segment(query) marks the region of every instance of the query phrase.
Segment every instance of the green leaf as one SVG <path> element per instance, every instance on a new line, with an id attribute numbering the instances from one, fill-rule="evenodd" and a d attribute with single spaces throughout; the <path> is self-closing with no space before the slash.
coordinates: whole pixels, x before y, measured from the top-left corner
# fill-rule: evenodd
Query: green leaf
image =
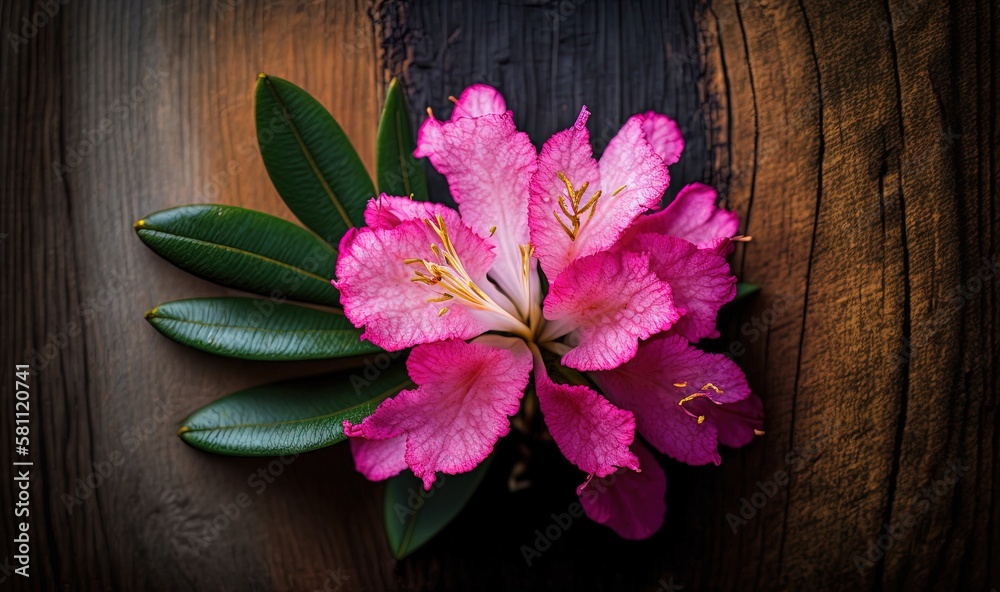
<path id="1" fill-rule="evenodd" d="M 181 300 L 163 304 L 147 312 L 146 319 L 159 331 L 170 339 L 206 352 L 239 359 L 280 361 L 321 359 L 362 355 L 377 352 L 380 348 L 360 339 L 362 331 L 355 328 L 343 315 L 290 304 L 278 303 L 263 299 L 226 297 Z"/>
<path id="2" fill-rule="evenodd" d="M 218 205 L 188 205 L 160 211 L 136 222 L 135 229 L 140 239 L 155 252 L 177 266 L 198 276 L 222 285 L 273 297 L 294 299 L 333 306 L 339 306 L 339 294 L 329 282 L 336 263 L 336 252 L 305 229 L 270 215 L 237 207 Z"/>
<path id="3" fill-rule="evenodd" d="M 424 201 L 429 197 L 424 170 L 414 157 L 415 143 L 404 94 L 397 79 L 393 78 L 389 85 L 385 104 L 378 126 L 376 150 L 376 164 L 378 187 L 380 192 L 395 196 L 413 196 L 413 199 Z"/>
<path id="4" fill-rule="evenodd" d="M 345 419 L 357 424 L 373 412 L 383 400 L 412 385 L 407 376 L 405 364 L 399 363 L 378 371 L 379 358 L 395 355 L 386 353 L 376 357 L 373 364 L 353 372 L 275 383 L 243 390 L 222 398 L 200 409 L 187 418 L 177 435 L 193 447 L 219 454 L 239 456 L 270 456 L 300 453 L 328 446 L 345 440 L 342 423 Z"/>
<path id="5" fill-rule="evenodd" d="M 311 96 L 290 82 L 260 73 L 255 96 L 255 115 L 258 141 L 263 161 L 274 186 L 291 211 L 307 226 L 330 244 L 335 246 L 350 227 L 364 225 L 363 213 L 368 199 L 375 196 L 374 186 L 361 160 L 341 128 L 327 110 Z"/>
<path id="6" fill-rule="evenodd" d="M 397 559 L 402 559 L 429 541 L 453 519 L 469 501 L 485 475 L 493 459 L 492 455 L 472 471 L 456 475 L 437 474 L 437 479 L 429 491 L 425 491 L 421 480 L 408 471 L 390 479 L 386 485 L 384 501 L 384 517 L 387 536 L 392 552 Z"/>
<path id="7" fill-rule="evenodd" d="M 736 302 L 749 296 L 759 291 L 760 290 L 760 286 L 751 283 L 741 282 L 737 282 L 736 290 L 736 294 L 732 302 Z"/>

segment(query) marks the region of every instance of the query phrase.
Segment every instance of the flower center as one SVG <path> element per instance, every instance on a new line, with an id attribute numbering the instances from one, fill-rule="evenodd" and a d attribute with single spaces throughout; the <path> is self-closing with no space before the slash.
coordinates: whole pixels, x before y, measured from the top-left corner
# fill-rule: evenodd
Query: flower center
<path id="1" fill-rule="evenodd" d="M 472 309 L 486 311 L 500 316 L 503 320 L 503 329 L 528 338 L 533 333 L 526 324 L 524 319 L 517 318 L 501 306 L 485 291 L 477 285 L 464 266 L 449 233 L 446 222 L 441 215 L 436 215 L 434 219 L 425 219 L 424 223 L 439 237 L 440 244 L 430 243 L 430 249 L 433 255 L 431 259 L 417 258 L 405 259 L 404 263 L 415 266 L 414 275 L 410 281 L 422 284 L 435 295 L 426 301 L 443 303 L 455 300 Z M 521 247 L 524 280 L 527 286 L 530 270 L 530 259 L 533 249 L 529 245 Z M 448 313 L 450 307 L 442 306 L 438 312 L 438 317 Z"/>
<path id="2" fill-rule="evenodd" d="M 596 211 L 598 202 L 602 194 L 602 190 L 596 190 L 585 203 L 583 199 L 590 182 L 585 182 L 577 190 L 564 172 L 560 171 L 556 174 L 566 187 L 566 195 L 560 194 L 558 200 L 560 210 L 554 210 L 553 214 L 556 220 L 572 241 L 576 240 L 580 233 L 582 227 L 592 219 Z M 626 187 L 624 184 L 612 193 L 612 197 L 618 196 Z M 586 220 L 582 219 L 586 215 Z"/>

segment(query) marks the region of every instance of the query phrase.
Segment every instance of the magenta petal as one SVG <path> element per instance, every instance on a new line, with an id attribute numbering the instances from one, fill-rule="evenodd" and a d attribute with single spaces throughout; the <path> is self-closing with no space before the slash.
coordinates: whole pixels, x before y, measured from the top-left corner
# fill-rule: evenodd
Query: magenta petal
<path id="1" fill-rule="evenodd" d="M 419 129 L 415 156 L 428 158 L 437 171 L 446 177 L 452 196 L 458 204 L 464 222 L 496 249 L 496 261 L 489 274 L 509 296 L 521 294 L 521 271 L 522 257 L 519 245 L 528 245 L 528 185 L 536 167 L 536 152 L 527 135 L 517 131 L 510 111 L 500 114 L 487 114 L 477 117 L 464 117 L 443 122 L 430 117 Z"/>
<path id="2" fill-rule="evenodd" d="M 579 238 L 575 240 L 569 237 L 554 214 L 558 212 L 564 225 L 569 223 L 559 206 L 560 197 L 567 199 L 565 183 L 558 177 L 560 173 L 572 182 L 576 189 L 589 185 L 582 201 L 588 201 L 600 188 L 600 174 L 597 161 L 593 157 L 586 122 L 591 114 L 583 107 L 574 125 L 553 135 L 543 146 L 538 156 L 538 167 L 530 182 L 529 221 L 531 240 L 543 269 L 549 277 L 555 277 L 573 260 L 592 251 Z"/>
<path id="3" fill-rule="evenodd" d="M 399 436 L 382 440 L 370 440 L 363 437 L 351 437 L 349 440 L 357 471 L 361 473 L 370 480 L 375 481 L 383 480 L 396 475 L 407 468 L 405 457 L 405 437 Z"/>
<path id="4" fill-rule="evenodd" d="M 658 156 L 663 160 L 666 165 L 672 165 L 680 159 L 684 146 L 684 141 L 677 123 L 665 115 L 649 111 L 643 114 L 633 116 L 641 121 L 646 138 L 653 148 Z"/>
<path id="5" fill-rule="evenodd" d="M 723 355 L 705 353 L 692 346 L 681 336 L 667 332 L 642 343 L 637 354 L 631 361 L 611 371 L 590 373 L 592 377 L 612 401 L 635 414 L 637 429 L 658 451 L 690 464 L 719 463 L 718 442 L 748 443 L 747 435 L 762 426 L 762 415 L 753 413 L 753 404 L 743 403 L 751 394 L 743 373 L 736 364 Z"/>
<path id="6" fill-rule="evenodd" d="M 449 226 L 454 226 L 462 222 L 457 212 L 441 204 L 413 200 L 408 197 L 389 196 L 383 193 L 377 198 L 369 200 L 364 213 L 366 224 L 373 230 L 394 228 L 403 222 L 415 219 L 432 219 L 438 215 L 443 216 Z"/>
<path id="7" fill-rule="evenodd" d="M 607 370 L 615 367 L 634 356 L 640 339 L 646 339 L 678 319 L 681 315 L 673 303 L 669 286 L 660 280 L 650 269 L 648 253 L 600 252 L 574 261 L 553 283 L 544 303 L 544 317 L 551 321 L 552 338 L 572 329 L 568 342 L 577 346 L 563 357 L 564 365 L 583 370 Z"/>
<path id="8" fill-rule="evenodd" d="M 683 239 L 657 234 L 640 234 L 623 247 L 629 251 L 649 253 L 650 267 L 661 280 L 669 283 L 675 306 L 685 311 L 682 317 L 673 324 L 672 329 L 694 343 L 705 337 L 717 337 L 716 320 L 719 309 L 736 296 L 736 280 L 725 257 L 712 251 L 699 249 L 693 244 Z"/>
<path id="9" fill-rule="evenodd" d="M 666 208 L 658 212 L 640 217 L 629 230 L 629 236 L 650 232 L 682 238 L 701 247 L 708 247 L 717 243 L 716 239 L 733 237 L 738 230 L 739 221 L 735 213 L 716 206 L 717 192 L 709 186 L 699 183 L 694 183 L 684 187 Z"/>
<path id="10" fill-rule="evenodd" d="M 747 445 L 762 432 L 764 419 L 762 399 L 751 393 L 747 398 L 740 401 L 721 404 L 715 403 L 711 396 L 697 399 L 685 404 L 690 412 L 696 415 L 706 415 L 706 422 L 710 422 L 718 429 L 718 442 L 726 446 L 736 448 Z"/>
<path id="11" fill-rule="evenodd" d="M 638 540 L 650 537 L 662 527 L 666 512 L 666 475 L 653 455 L 642 443 L 637 442 L 632 445 L 632 450 L 639 460 L 640 472 L 621 469 L 611 476 L 589 480 L 578 492 L 581 503 L 588 517 L 611 528 L 624 539 Z"/>
<path id="12" fill-rule="evenodd" d="M 361 434 L 367 438 L 381 440 L 405 436 L 405 461 L 428 490 L 435 480 L 435 473 L 456 474 L 472 470 L 490 454 L 497 440 L 508 433 L 510 428 L 509 416 L 516 413 L 531 372 L 532 358 L 527 348 L 520 340 L 511 340 L 511 349 L 484 343 L 468 343 L 456 339 L 419 346 L 413 349 L 407 362 L 410 377 L 418 385 L 417 389 L 404 391 L 380 404 L 376 411 L 358 426 L 344 425 L 350 435 Z"/>
<path id="13" fill-rule="evenodd" d="M 414 259 L 440 260 L 429 247 L 441 240 L 420 219 L 409 219 L 390 229 L 356 228 L 346 234 L 342 242 L 336 270 L 338 279 L 334 284 L 340 291 L 345 315 L 357 327 L 366 327 L 363 337 L 388 350 L 398 350 L 418 344 L 456 337 L 467 339 L 483 333 L 491 327 L 481 311 L 473 311 L 460 304 L 452 304 L 447 314 L 440 316 L 441 302 L 427 302 L 439 295 L 426 285 L 411 281 L 422 265 L 405 262 Z M 494 259 L 492 248 L 459 221 L 456 214 L 451 210 L 452 221 L 448 225 L 450 235 L 466 269 L 477 285 L 485 285 L 486 273 Z"/>
<path id="14" fill-rule="evenodd" d="M 557 384 L 550 379 L 541 360 L 536 358 L 535 365 L 536 390 L 541 410 L 550 433 L 560 450 L 567 459 L 586 473 L 603 477 L 609 475 L 619 468 L 638 469 L 638 459 L 628 450 L 634 439 L 635 421 L 631 413 L 618 408 L 589 387 Z"/>
<path id="15" fill-rule="evenodd" d="M 589 114 L 584 107 L 574 127 L 555 134 L 543 147 L 538 157 L 538 169 L 532 179 L 529 212 L 532 244 L 545 272 L 550 278 L 559 275 L 573 260 L 610 248 L 638 216 L 658 203 L 669 182 L 667 167 L 645 135 L 642 115 L 630 119 L 610 142 L 600 160 L 595 165 L 585 124 Z M 570 183 L 573 192 L 580 194 L 575 202 L 565 181 Z"/>
<path id="16" fill-rule="evenodd" d="M 466 88 L 455 102 L 451 117 L 452 121 L 459 118 L 478 117 L 486 115 L 500 115 L 506 113 L 507 109 L 503 95 L 496 89 L 484 84 L 475 84 Z"/>

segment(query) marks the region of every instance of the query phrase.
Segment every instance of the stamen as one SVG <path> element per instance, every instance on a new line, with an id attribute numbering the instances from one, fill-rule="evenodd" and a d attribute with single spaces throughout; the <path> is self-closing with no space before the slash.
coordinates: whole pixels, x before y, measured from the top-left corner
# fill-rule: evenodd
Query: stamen
<path id="1" fill-rule="evenodd" d="M 676 382 L 672 385 L 679 388 L 683 388 L 687 386 L 687 381 L 679 381 L 681 382 Z"/>
<path id="2" fill-rule="evenodd" d="M 403 259 L 405 264 L 422 266 L 422 269 L 415 269 L 411 281 L 424 284 L 430 288 L 439 287 L 432 290 L 433 294 L 426 302 L 444 302 L 456 299 L 473 309 L 489 311 L 507 319 L 506 330 L 530 339 L 530 331 L 523 321 L 514 316 L 499 305 L 474 282 L 465 268 L 448 231 L 447 224 L 443 216 L 439 214 L 432 219 L 424 219 L 425 225 L 437 235 L 439 242 L 428 245 L 434 260 L 414 258 Z M 438 310 L 438 317 L 447 314 L 449 307 L 443 307 Z"/>
<path id="3" fill-rule="evenodd" d="M 497 226 L 492 226 L 489 230 L 489 237 L 493 237 L 497 229 Z"/>
<path id="4" fill-rule="evenodd" d="M 740 235 L 731 238 L 731 241 L 736 242 L 748 242 L 752 241 L 752 236 L 748 236 Z"/>
<path id="5" fill-rule="evenodd" d="M 765 435 L 765 432 L 763 430 L 755 429 L 754 430 L 754 434 L 757 436 L 761 436 Z"/>
<path id="6" fill-rule="evenodd" d="M 712 383 L 708 383 L 699 390 L 704 391 L 705 391 L 709 389 L 713 390 L 715 393 L 719 394 L 723 394 L 723 391 Z"/>
<path id="7" fill-rule="evenodd" d="M 579 235 L 582 225 L 590 221 L 596 212 L 598 202 L 603 192 L 598 189 L 581 208 L 581 202 L 589 186 L 589 181 L 583 183 L 579 189 L 575 189 L 565 173 L 558 171 L 557 176 L 564 185 L 566 190 L 566 195 L 559 194 L 558 200 L 559 210 L 553 212 L 555 218 L 571 240 L 575 241 Z M 580 222 L 584 214 L 587 214 L 586 222 Z M 560 211 L 567 221 L 568 225 L 560 216 Z M 617 193 L 624 189 L 624 185 L 615 192 Z"/>
<path id="8" fill-rule="evenodd" d="M 684 403 L 688 402 L 697 398 L 704 397 L 708 396 L 702 392 L 698 392 L 681 399 L 678 403 L 679 406 L 683 406 Z"/>
<path id="9" fill-rule="evenodd" d="M 623 185 L 618 188 L 612 193 L 612 197 L 615 197 L 627 188 L 627 185 Z"/>
<path id="10" fill-rule="evenodd" d="M 703 415 L 701 415 L 697 417 L 697 422 L 699 425 L 703 423 L 705 420 L 705 416 Z"/>
<path id="11" fill-rule="evenodd" d="M 453 103 L 457 104 L 457 99 L 453 96 L 449 95 L 447 99 Z"/>

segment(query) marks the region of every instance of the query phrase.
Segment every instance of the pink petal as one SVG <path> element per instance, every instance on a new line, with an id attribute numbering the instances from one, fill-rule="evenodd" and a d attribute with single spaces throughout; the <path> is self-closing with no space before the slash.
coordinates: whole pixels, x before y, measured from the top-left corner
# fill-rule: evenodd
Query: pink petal
<path id="1" fill-rule="evenodd" d="M 550 433 L 564 456 L 583 471 L 601 477 L 611 475 L 619 466 L 634 470 L 638 468 L 638 459 L 628 450 L 634 439 L 635 422 L 631 413 L 617 408 L 606 399 L 588 387 L 557 384 L 550 379 L 541 358 L 537 357 L 535 361 L 536 390 L 541 410 Z"/>
<path id="2" fill-rule="evenodd" d="M 455 299 L 446 303 L 450 310 L 439 317 L 442 302 L 426 302 L 438 294 L 426 285 L 411 281 L 416 271 L 424 267 L 419 264 L 406 264 L 404 260 L 417 258 L 434 261 L 438 259 L 430 249 L 430 244 L 440 242 L 440 238 L 419 219 L 403 220 L 391 229 L 352 229 L 342 238 L 336 272 L 338 280 L 333 283 L 340 291 L 345 315 L 357 327 L 365 326 L 364 338 L 387 350 L 398 350 L 418 344 L 456 337 L 467 339 L 480 334 L 489 329 L 493 320 L 488 314 L 466 308 Z M 485 276 L 494 258 L 491 248 L 479 237 L 457 220 L 457 216 L 451 211 L 448 230 L 464 266 L 478 286 L 486 284 Z"/>
<path id="3" fill-rule="evenodd" d="M 699 183 L 694 183 L 684 187 L 667 207 L 659 212 L 640 217 L 630 229 L 630 235 L 650 232 L 682 238 L 701 247 L 710 247 L 716 239 L 733 237 L 738 230 L 739 220 L 735 213 L 716 206 L 717 192 L 709 186 Z"/>
<path id="4" fill-rule="evenodd" d="M 649 253 L 650 267 L 661 280 L 669 283 L 675 306 L 685 311 L 683 315 L 672 327 L 674 331 L 686 337 L 689 341 L 696 342 L 705 337 L 717 337 L 716 318 L 720 308 L 735 297 L 736 281 L 724 256 L 709 250 L 700 250 L 693 244 L 683 239 L 657 234 L 640 234 L 623 247 L 629 251 Z"/>
<path id="5" fill-rule="evenodd" d="M 504 98 L 498 90 L 485 84 L 475 84 L 466 88 L 455 102 L 451 117 L 452 121 L 459 118 L 478 117 L 486 115 L 503 115 L 507 110 Z"/>
<path id="6" fill-rule="evenodd" d="M 502 114 L 487 114 L 477 117 L 463 117 L 450 121 L 439 121 L 431 117 L 419 129 L 415 157 L 428 157 L 435 168 L 447 178 L 451 192 L 466 224 L 495 247 L 497 257 L 491 275 L 509 296 L 521 294 L 522 258 L 519 246 L 528 244 L 528 185 L 536 166 L 536 152 L 527 135 L 516 130 L 510 111 Z"/>
<path id="7" fill-rule="evenodd" d="M 685 144 L 677 123 L 665 115 L 649 111 L 643 114 L 633 116 L 641 121 L 643 129 L 647 139 L 659 157 L 668 165 L 676 163 L 680 158 Z"/>
<path id="8" fill-rule="evenodd" d="M 383 480 L 396 475 L 407 467 L 404 456 L 405 452 L 405 437 L 400 436 L 382 440 L 370 440 L 363 437 L 353 437 L 349 439 L 357 471 L 361 473 L 370 480 L 375 481 Z"/>
<path id="9" fill-rule="evenodd" d="M 650 269 L 650 255 L 643 253 L 619 252 L 601 252 L 577 260 L 554 280 L 544 304 L 544 317 L 551 321 L 542 338 L 553 338 L 572 331 L 567 342 L 576 346 L 563 357 L 562 364 L 582 370 L 609 370 L 634 357 L 639 339 L 646 339 L 679 319 L 681 314 L 674 306 L 669 286 L 660 280 Z"/>
<path id="10" fill-rule="evenodd" d="M 599 166 L 593 157 L 586 122 L 590 114 L 584 106 L 574 125 L 554 135 L 544 144 L 538 157 L 538 168 L 531 180 L 530 188 L 529 223 L 531 231 L 531 240 L 544 271 L 550 277 L 556 277 L 571 261 L 597 249 L 586 250 L 586 245 L 579 240 L 571 239 L 554 216 L 557 212 L 564 224 L 568 223 L 559 206 L 560 195 L 566 199 L 567 189 L 558 174 L 563 173 L 573 184 L 576 189 L 588 184 L 581 206 L 585 204 L 601 187 Z"/>
<path id="11" fill-rule="evenodd" d="M 419 387 L 414 390 L 405 390 L 380 404 L 376 411 L 358 426 L 344 425 L 350 435 L 360 434 L 368 438 L 382 440 L 405 435 L 405 461 L 428 489 L 434 483 L 436 472 L 456 474 L 472 470 L 490 454 L 496 441 L 510 431 L 509 417 L 516 413 L 531 371 L 531 354 L 521 340 L 511 340 L 511 349 L 484 343 L 468 343 L 458 339 L 418 346 L 413 349 L 407 362 L 410 377 Z"/>
<path id="12" fill-rule="evenodd" d="M 610 142 L 599 163 L 595 166 L 585 124 L 590 113 L 584 108 L 574 126 L 553 136 L 543 147 L 538 160 L 538 169 L 532 180 L 529 213 L 532 242 L 547 277 L 556 277 L 575 259 L 610 248 L 637 216 L 657 204 L 670 180 L 666 165 L 646 136 L 643 116 L 632 117 Z M 588 187 L 575 207 L 559 172 L 569 179 L 574 191 Z M 651 129 L 662 134 L 661 124 L 658 119 L 651 124 Z M 587 207 L 599 191 L 600 195 L 592 209 Z"/>
<path id="13" fill-rule="evenodd" d="M 667 332 L 642 344 L 633 360 L 612 371 L 590 373 L 592 377 L 613 402 L 635 413 L 638 430 L 656 449 L 683 462 L 696 465 L 722 462 L 718 452 L 718 443 L 750 442 L 746 435 L 762 427 L 762 413 L 754 414 L 753 403 L 744 403 L 751 395 L 745 377 L 737 365 L 722 354 L 709 354 L 694 348 L 681 336 Z M 694 396 L 681 405 L 681 400 Z M 698 416 L 705 418 L 699 423 Z"/>
<path id="14" fill-rule="evenodd" d="M 718 442 L 728 447 L 737 448 L 749 444 L 754 438 L 762 433 L 764 416 L 763 411 L 763 404 L 760 398 L 751 393 L 747 398 L 739 401 L 722 404 L 717 403 L 711 396 L 694 399 L 684 405 L 693 415 L 706 415 L 706 423 L 710 420 L 718 430 Z"/>
<path id="15" fill-rule="evenodd" d="M 389 196 L 383 193 L 377 198 L 369 200 L 364 213 L 366 224 L 373 229 L 391 229 L 408 220 L 421 219 L 432 219 L 438 215 L 442 215 L 449 227 L 456 227 L 462 223 L 458 212 L 441 204 L 413 200 L 408 197 Z"/>
<path id="16" fill-rule="evenodd" d="M 608 477 L 591 479 L 577 492 L 587 517 L 611 528 L 622 538 L 633 540 L 648 538 L 657 532 L 662 526 L 666 511 L 666 476 L 656 459 L 648 449 L 637 441 L 631 448 L 640 462 L 640 472 L 621 469 Z"/>
<path id="17" fill-rule="evenodd" d="M 638 119 L 632 118 L 626 122 L 615 137 L 610 141 L 599 162 L 602 196 L 593 219 L 588 223 L 584 231 L 584 239 L 595 244 L 589 249 L 604 250 L 614 244 L 639 215 L 658 205 L 669 182 L 667 167 L 647 139 L 642 122 Z"/>

